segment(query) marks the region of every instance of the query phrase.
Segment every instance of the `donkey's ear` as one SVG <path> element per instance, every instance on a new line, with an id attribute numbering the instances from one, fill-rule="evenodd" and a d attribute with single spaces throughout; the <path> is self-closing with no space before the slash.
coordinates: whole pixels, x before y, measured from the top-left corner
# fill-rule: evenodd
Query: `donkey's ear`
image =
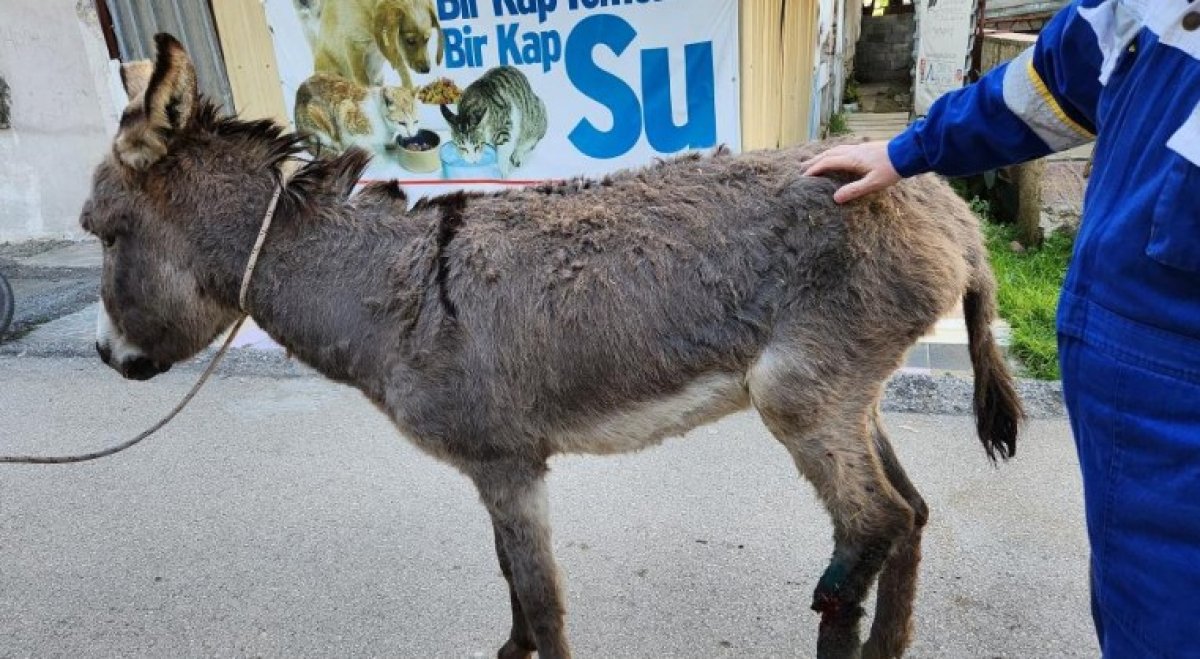
<path id="1" fill-rule="evenodd" d="M 157 53 L 152 72 L 140 97 L 134 96 L 123 114 L 114 145 L 115 154 L 122 163 L 136 170 L 143 170 L 166 155 L 168 140 L 189 124 L 198 102 L 198 93 L 195 69 L 181 44 L 172 36 L 161 32 L 155 38 Z M 127 92 L 133 88 L 126 82 Z"/>
<path id="2" fill-rule="evenodd" d="M 122 64 L 120 70 L 121 80 L 128 99 L 131 101 L 141 95 L 147 87 L 154 70 L 154 62 L 150 60 L 139 60 Z"/>

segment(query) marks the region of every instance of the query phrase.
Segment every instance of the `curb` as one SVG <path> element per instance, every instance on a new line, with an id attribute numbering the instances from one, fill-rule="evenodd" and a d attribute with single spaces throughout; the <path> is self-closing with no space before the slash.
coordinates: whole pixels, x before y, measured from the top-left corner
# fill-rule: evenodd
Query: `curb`
<path id="1" fill-rule="evenodd" d="M 893 375 L 887 384 L 882 408 L 887 412 L 951 415 L 973 415 L 973 378 L 955 374 L 935 374 L 902 371 Z M 1046 381 L 1026 379 L 1016 379 L 1016 388 L 1024 406 L 1027 417 L 1036 419 L 1063 418 L 1066 414 L 1061 381 Z"/>

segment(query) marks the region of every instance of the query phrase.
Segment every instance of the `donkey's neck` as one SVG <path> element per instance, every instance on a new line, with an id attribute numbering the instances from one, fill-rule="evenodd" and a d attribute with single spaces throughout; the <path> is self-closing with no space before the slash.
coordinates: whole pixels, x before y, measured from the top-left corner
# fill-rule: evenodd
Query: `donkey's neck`
<path id="1" fill-rule="evenodd" d="M 400 337 L 386 302 L 396 296 L 395 287 L 404 285 L 389 266 L 414 237 L 387 225 L 374 226 L 348 221 L 312 222 L 288 222 L 289 218 L 280 218 L 282 226 L 272 229 L 251 279 L 247 308 L 256 322 L 275 340 L 304 362 L 331 379 L 357 386 L 374 399 L 382 393 L 381 388 Z"/>

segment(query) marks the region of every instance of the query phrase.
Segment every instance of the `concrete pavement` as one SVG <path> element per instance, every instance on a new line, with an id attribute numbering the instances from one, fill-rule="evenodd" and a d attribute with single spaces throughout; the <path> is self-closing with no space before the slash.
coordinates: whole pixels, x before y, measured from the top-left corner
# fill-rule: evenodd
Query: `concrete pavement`
<path id="1" fill-rule="evenodd" d="M 130 451 L 95 464 L 50 467 L 0 466 L 0 656 L 356 656 L 451 657 L 493 656 L 508 628 L 506 592 L 493 557 L 489 526 L 470 486 L 459 474 L 412 449 L 358 393 L 314 377 L 271 378 L 218 376 L 171 427 Z M 748 657 L 813 656 L 817 618 L 806 606 L 831 547 L 828 517 L 756 417 L 743 413 L 638 455 L 557 458 L 550 484 L 556 551 L 567 585 L 570 633 L 578 657 Z M 985 461 L 968 417 L 890 414 L 887 421 L 899 454 L 933 511 L 926 539 L 912 657 L 1091 657 L 1097 654 L 1087 613 L 1086 551 L 1075 457 L 1066 423 L 1060 417 L 1031 421 L 1016 461 L 996 469 Z M 0 357 L 0 453 L 57 453 L 97 447 L 142 429 L 171 407 L 191 384 L 194 372 L 184 368 L 147 383 L 126 383 L 95 360 Z"/>

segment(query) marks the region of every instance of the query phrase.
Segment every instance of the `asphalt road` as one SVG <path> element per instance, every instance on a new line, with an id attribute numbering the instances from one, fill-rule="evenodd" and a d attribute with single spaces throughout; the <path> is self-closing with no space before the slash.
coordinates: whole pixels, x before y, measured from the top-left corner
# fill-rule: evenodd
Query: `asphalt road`
<path id="1" fill-rule="evenodd" d="M 314 378 L 237 377 L 215 378 L 175 423 L 140 447 L 98 463 L 74 466 L 0 466 L 0 656 L 335 656 L 492 657 L 508 630 L 507 595 L 493 556 L 487 519 L 466 479 L 408 446 L 358 393 Z M 784 453 L 752 414 L 740 414 L 638 455 L 558 458 L 550 480 L 556 550 L 568 592 L 569 630 L 577 657 L 812 657 L 818 618 L 806 606 L 832 545 L 827 517 Z M 898 452 L 933 511 L 925 545 L 912 657 L 1096 657 L 1087 610 L 1086 555 L 1078 477 L 1067 424 L 1061 418 L 1031 421 L 1016 461 L 996 469 L 988 465 L 965 417 L 890 414 L 887 418 Z M 190 385 L 195 372 L 173 372 L 149 383 L 126 383 L 94 360 L 0 357 L 0 453 L 58 453 L 94 448 L 136 432 L 170 408 Z"/>

